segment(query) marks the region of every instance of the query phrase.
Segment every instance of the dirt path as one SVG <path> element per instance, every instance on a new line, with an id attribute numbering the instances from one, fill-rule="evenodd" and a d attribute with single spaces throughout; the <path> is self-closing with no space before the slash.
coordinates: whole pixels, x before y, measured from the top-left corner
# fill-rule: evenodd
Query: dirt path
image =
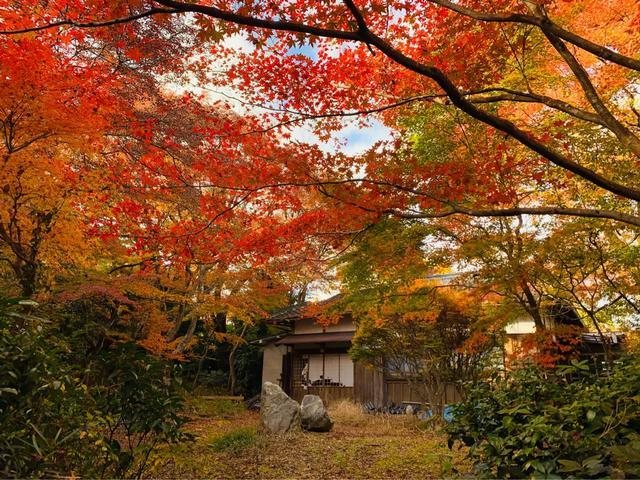
<path id="1" fill-rule="evenodd" d="M 162 451 L 155 457 L 147 476 L 157 478 L 182 478 L 319 479 L 332 478 L 385 479 L 423 479 L 447 477 L 468 471 L 462 453 L 447 449 L 445 437 L 423 427 L 416 419 L 403 416 L 380 417 L 361 413 L 357 407 L 345 404 L 337 406 L 331 413 L 335 421 L 334 431 L 327 433 L 300 432 L 281 436 L 267 435 L 259 431 L 259 417 L 257 413 L 244 411 L 212 418 L 198 418 L 189 425 L 189 430 L 195 437 L 195 442 L 182 444 Z"/>

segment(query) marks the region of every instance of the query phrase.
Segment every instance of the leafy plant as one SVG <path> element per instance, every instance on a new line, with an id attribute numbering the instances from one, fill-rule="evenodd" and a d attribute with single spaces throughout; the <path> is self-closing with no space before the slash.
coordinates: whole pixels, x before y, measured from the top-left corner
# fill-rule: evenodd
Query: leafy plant
<path id="1" fill-rule="evenodd" d="M 93 409 L 93 401 L 86 386 L 82 384 L 72 370 L 62 361 L 66 346 L 58 338 L 46 336 L 45 325 L 20 312 L 20 301 L 3 299 L 0 309 L 0 432 L 0 475 L 4 477 L 13 476 L 41 476 L 63 471 L 69 474 L 82 469 L 83 457 L 91 458 L 98 451 L 97 446 L 83 439 L 82 435 L 95 426 L 87 413 Z"/>
<path id="2" fill-rule="evenodd" d="M 78 343 L 68 343 L 66 338 L 59 335 L 53 324 L 23 313 L 18 300 L 1 300 L 0 305 L 0 432 L 0 475 L 4 477 L 27 477 L 69 475 L 81 475 L 93 477 L 140 477 L 144 471 L 150 453 L 157 444 L 172 442 L 183 438 L 180 428 L 183 422 L 179 414 L 182 400 L 175 392 L 175 372 L 165 363 L 150 356 L 133 344 L 114 345 L 92 360 L 90 382 L 82 381 L 85 371 L 70 360 L 82 353 L 71 351 Z"/>
<path id="3" fill-rule="evenodd" d="M 180 429 L 184 422 L 180 412 L 182 408 L 182 399 L 175 390 L 175 370 L 163 362 L 150 356 L 134 344 L 129 343 L 121 345 L 105 353 L 102 362 L 109 372 L 102 385 L 96 386 L 95 393 L 101 431 L 102 448 L 104 460 L 100 475 L 110 477 L 133 476 L 138 479 L 144 472 L 150 453 L 158 443 L 174 443 L 184 438 Z"/>
<path id="4" fill-rule="evenodd" d="M 587 363 L 574 360 L 571 364 L 551 370 L 534 365 L 526 365 L 495 381 L 478 383 L 470 391 L 465 401 L 454 407 L 454 421 L 447 427 L 451 447 L 456 440 L 470 447 L 469 456 L 474 461 L 478 474 L 487 477 L 519 478 L 556 477 L 598 478 L 605 476 L 639 476 L 640 471 L 640 361 L 636 358 L 628 358 L 616 365 L 610 377 L 595 377 L 590 371 Z"/>
<path id="5" fill-rule="evenodd" d="M 254 429 L 250 428 L 243 428 L 241 429 L 234 430 L 214 440 L 211 445 L 214 450 L 218 452 L 222 452 L 225 451 L 233 453 L 238 453 L 254 444 L 256 440 L 256 433 Z"/>

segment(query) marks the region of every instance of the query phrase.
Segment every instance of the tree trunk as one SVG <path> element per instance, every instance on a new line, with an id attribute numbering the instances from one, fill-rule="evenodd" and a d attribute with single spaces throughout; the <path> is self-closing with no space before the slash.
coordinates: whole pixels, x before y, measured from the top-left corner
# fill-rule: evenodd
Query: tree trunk
<path id="1" fill-rule="evenodd" d="M 184 353 L 189 342 L 193 338 L 198 321 L 198 317 L 193 316 L 191 320 L 187 332 L 183 338 L 177 346 L 174 352 L 180 354 Z"/>
<path id="2" fill-rule="evenodd" d="M 217 333 L 227 333 L 227 326 L 226 322 L 227 318 L 226 312 L 219 312 L 215 314 L 214 325 L 214 331 Z"/>
<path id="3" fill-rule="evenodd" d="M 19 266 L 16 272 L 18 277 L 21 288 L 21 295 L 25 298 L 30 298 L 34 294 L 36 290 L 37 272 L 37 267 L 35 264 L 27 263 L 22 263 L 20 267 Z"/>
<path id="4" fill-rule="evenodd" d="M 244 323 L 242 330 L 238 339 L 234 343 L 230 351 L 228 361 L 229 359 L 229 390 L 231 395 L 235 395 L 236 389 L 237 379 L 235 363 L 236 357 L 236 353 L 239 347 L 245 336 L 248 325 Z"/>

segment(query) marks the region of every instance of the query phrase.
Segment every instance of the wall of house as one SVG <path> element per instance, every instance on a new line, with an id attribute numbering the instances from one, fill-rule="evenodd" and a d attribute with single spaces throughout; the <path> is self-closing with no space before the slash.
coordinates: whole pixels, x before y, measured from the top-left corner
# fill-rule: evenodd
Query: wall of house
<path id="1" fill-rule="evenodd" d="M 535 333 L 535 322 L 531 317 L 527 316 L 523 316 L 518 318 L 513 322 L 506 326 L 505 331 L 507 335 L 520 335 L 524 334 Z"/>
<path id="2" fill-rule="evenodd" d="M 280 346 L 273 344 L 269 344 L 264 347 L 263 352 L 262 384 L 267 381 L 280 385 L 282 369 L 282 358 L 286 353 L 286 346 Z"/>
<path id="3" fill-rule="evenodd" d="M 294 334 L 329 333 L 355 331 L 355 326 L 352 319 L 350 317 L 340 318 L 338 323 L 328 325 L 323 330 L 323 325 L 317 323 L 315 319 L 309 318 L 300 319 L 294 323 Z"/>

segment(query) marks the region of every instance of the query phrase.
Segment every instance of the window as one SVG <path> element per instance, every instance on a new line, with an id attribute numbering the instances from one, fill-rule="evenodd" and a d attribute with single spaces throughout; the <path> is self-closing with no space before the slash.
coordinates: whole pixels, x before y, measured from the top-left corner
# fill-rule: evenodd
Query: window
<path id="1" fill-rule="evenodd" d="M 298 381 L 304 386 L 328 386 L 353 387 L 354 373 L 353 363 L 350 357 L 345 353 L 334 353 L 324 354 L 304 354 L 300 359 L 300 376 Z"/>

